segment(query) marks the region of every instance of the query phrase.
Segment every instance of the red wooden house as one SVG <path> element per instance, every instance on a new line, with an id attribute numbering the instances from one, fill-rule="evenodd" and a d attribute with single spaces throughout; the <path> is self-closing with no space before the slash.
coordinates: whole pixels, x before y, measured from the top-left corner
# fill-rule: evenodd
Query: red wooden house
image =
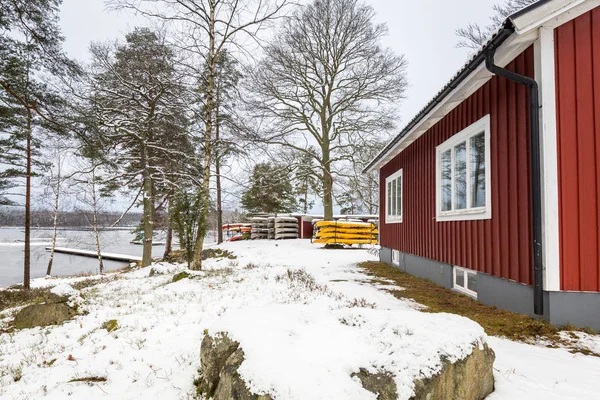
<path id="1" fill-rule="evenodd" d="M 472 296 L 482 302 L 521 313 L 542 315 L 555 325 L 572 324 L 600 329 L 600 0 L 541 0 L 508 18 L 496 34 L 447 85 L 380 153 L 366 169 L 380 171 L 380 238 L 382 260 L 410 273 Z"/>

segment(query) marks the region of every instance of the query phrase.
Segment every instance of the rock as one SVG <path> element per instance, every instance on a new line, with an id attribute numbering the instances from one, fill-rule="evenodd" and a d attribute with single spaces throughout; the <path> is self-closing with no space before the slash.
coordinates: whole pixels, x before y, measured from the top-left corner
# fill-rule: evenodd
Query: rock
<path id="1" fill-rule="evenodd" d="M 45 292 L 42 296 L 46 304 L 53 304 L 66 303 L 69 299 L 70 295 L 60 295 L 55 293 L 49 292 Z"/>
<path id="2" fill-rule="evenodd" d="M 181 272 L 173 276 L 172 282 L 176 282 L 189 277 L 190 275 L 188 272 L 184 271 Z"/>
<path id="3" fill-rule="evenodd" d="M 442 369 L 439 374 L 430 378 L 416 381 L 415 384 L 415 395 L 410 399 L 419 400 L 423 399 L 430 400 L 482 400 L 494 391 L 493 365 L 495 358 L 494 352 L 485 344 L 481 350 L 477 343 L 472 352 L 468 357 L 453 364 L 446 360 L 443 361 Z"/>
<path id="4" fill-rule="evenodd" d="M 198 389 L 206 398 L 210 398 L 216 400 L 272 400 L 271 396 L 267 395 L 258 395 L 251 393 L 243 380 L 237 371 L 244 360 L 244 352 L 239 346 L 239 342 L 232 341 L 225 333 L 218 333 L 214 338 L 206 333 L 201 345 L 200 358 L 201 366 L 201 375 Z"/>
<path id="5" fill-rule="evenodd" d="M 149 277 L 153 277 L 157 273 L 155 269 L 153 268 L 151 268 L 149 273 Z"/>
<path id="6" fill-rule="evenodd" d="M 111 332 L 117 329 L 118 328 L 118 324 L 117 320 L 113 319 L 114 320 L 109 320 L 103 323 L 101 327 L 102 329 L 106 329 L 109 332 Z"/>
<path id="7" fill-rule="evenodd" d="M 65 303 L 51 303 L 49 304 L 38 304 L 26 306 L 17 313 L 13 323 L 16 329 L 21 329 L 47 326 L 52 325 L 58 325 L 72 318 L 77 313 Z"/>
<path id="8" fill-rule="evenodd" d="M 363 387 L 367 390 L 377 395 L 377 400 L 396 400 L 398 397 L 396 384 L 391 373 L 387 372 L 371 373 L 362 367 L 358 373 L 354 373 L 350 376 L 359 378 Z"/>

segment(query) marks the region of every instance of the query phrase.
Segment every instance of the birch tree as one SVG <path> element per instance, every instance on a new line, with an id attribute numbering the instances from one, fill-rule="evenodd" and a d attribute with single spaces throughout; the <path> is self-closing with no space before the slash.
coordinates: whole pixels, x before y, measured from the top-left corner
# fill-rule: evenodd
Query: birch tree
<path id="1" fill-rule="evenodd" d="M 250 134 L 250 139 L 271 145 L 286 146 L 315 159 L 317 177 L 320 183 L 325 220 L 331 220 L 333 216 L 333 197 L 334 181 L 345 161 L 351 160 L 351 155 L 381 132 L 393 129 L 397 114 L 398 103 L 403 97 L 406 88 L 405 59 L 380 44 L 387 31 L 386 25 L 374 23 L 375 12 L 372 7 L 358 0 L 315 0 L 296 11 L 274 36 L 274 41 L 265 48 L 265 57 L 253 70 L 247 80 L 252 97 L 248 102 L 248 109 L 262 124 Z"/>
<path id="2" fill-rule="evenodd" d="M 91 94 L 94 108 L 107 156 L 113 171 L 113 176 L 108 183 L 114 188 L 127 187 L 142 193 L 144 241 L 142 266 L 148 266 L 152 260 L 153 228 L 156 204 L 159 199 L 157 188 L 162 187 L 168 191 L 184 176 L 192 181 L 196 175 L 174 166 L 193 165 L 190 142 L 185 129 L 185 111 L 183 105 L 185 94 L 178 80 L 173 51 L 157 33 L 145 28 L 139 28 L 126 35 L 126 43 L 113 46 L 94 44 L 91 48 L 93 59 L 93 78 L 91 84 Z"/>
<path id="3" fill-rule="evenodd" d="M 227 49 L 234 47 L 241 52 L 245 51 L 242 45 L 246 40 L 257 41 L 259 33 L 270 21 L 278 17 L 290 2 L 289 0 L 108 0 L 107 4 L 115 10 L 131 10 L 142 15 L 174 24 L 185 32 L 182 38 L 184 43 L 180 48 L 192 57 L 200 58 L 199 65 L 190 67 L 200 75 L 205 72 L 204 129 L 202 152 L 202 173 L 201 194 L 208 200 L 214 156 L 215 134 L 215 110 L 216 98 L 215 93 L 218 70 L 217 63 L 220 55 Z M 206 231 L 206 225 L 209 209 L 209 201 L 203 201 L 200 215 L 192 268 L 201 270 L 203 244 Z"/>
<path id="4" fill-rule="evenodd" d="M 70 152 L 68 147 L 64 141 L 59 139 L 52 142 L 50 156 L 53 160 L 53 164 L 49 169 L 47 174 L 44 178 L 44 184 L 46 188 L 45 196 L 52 202 L 52 223 L 53 229 L 49 260 L 48 262 L 46 276 L 50 276 L 54 260 L 55 251 L 57 240 L 59 218 L 65 191 L 64 187 L 68 178 L 65 174 L 65 163 L 69 156 Z"/>

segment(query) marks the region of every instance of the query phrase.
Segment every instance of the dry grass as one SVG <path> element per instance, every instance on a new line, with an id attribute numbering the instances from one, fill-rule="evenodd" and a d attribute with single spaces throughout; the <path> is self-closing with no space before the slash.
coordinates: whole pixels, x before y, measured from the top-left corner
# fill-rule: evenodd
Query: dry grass
<path id="1" fill-rule="evenodd" d="M 74 378 L 68 381 L 68 383 L 77 382 L 95 383 L 106 382 L 107 378 L 106 377 L 98 376 L 89 376 L 91 377 L 75 378 Z"/>
<path id="2" fill-rule="evenodd" d="M 0 311 L 24 305 L 35 303 L 40 303 L 44 301 L 44 295 L 49 293 L 49 289 L 45 288 L 38 288 L 29 290 L 17 289 L 8 289 L 0 290 Z"/>
<path id="3" fill-rule="evenodd" d="M 524 342 L 541 341 L 547 341 L 550 347 L 566 347 L 575 352 L 599 356 L 586 349 L 577 348 L 561 339 L 559 334 L 560 330 L 567 331 L 580 330 L 569 326 L 559 329 L 543 320 L 499 309 L 493 306 L 487 306 L 469 297 L 437 285 L 433 282 L 410 275 L 381 262 L 366 262 L 359 265 L 370 275 L 374 277 L 374 281 L 381 279 L 391 280 L 405 290 L 387 290 L 398 298 L 409 298 L 427 307 L 424 312 L 438 313 L 443 312 L 457 314 L 475 321 L 483 327 L 487 334 Z M 591 333 L 588 329 L 587 333 Z"/>

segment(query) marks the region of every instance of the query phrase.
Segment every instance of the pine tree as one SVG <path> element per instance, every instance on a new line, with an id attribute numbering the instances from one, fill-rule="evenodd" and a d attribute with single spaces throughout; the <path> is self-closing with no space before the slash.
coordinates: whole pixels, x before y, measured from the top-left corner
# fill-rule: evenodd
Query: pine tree
<path id="1" fill-rule="evenodd" d="M 284 167 L 267 163 L 260 163 L 255 166 L 250 181 L 250 186 L 248 190 L 244 192 L 241 200 L 242 206 L 251 213 L 282 213 L 295 211 L 297 205 L 288 170 Z"/>
<path id="2" fill-rule="evenodd" d="M 93 104 L 100 128 L 102 141 L 106 146 L 108 158 L 113 169 L 113 176 L 110 182 L 113 189 L 127 187 L 142 193 L 144 242 L 142 266 L 150 265 L 152 258 L 152 243 L 155 208 L 161 194 L 165 195 L 185 179 L 194 179 L 195 174 L 187 169 L 193 165 L 193 147 L 187 135 L 184 104 L 185 94 L 175 70 L 174 52 L 157 33 L 146 28 L 139 28 L 126 35 L 125 42 L 114 49 L 108 46 L 96 44 L 91 46 L 94 59 Z"/>
<path id="3" fill-rule="evenodd" d="M 58 27 L 58 13 L 61 0 L 14 0 L 0 2 L 0 27 L 3 31 L 0 41 L 0 126 L 5 135 L 0 142 L 0 162 L 9 165 L 0 175 L 0 191 L 4 191 L 20 186 L 24 186 L 25 229 L 24 252 L 24 288 L 29 290 L 30 284 L 31 187 L 33 179 L 43 166 L 38 157 L 45 136 L 54 133 L 64 133 L 64 128 L 58 121 L 65 104 L 63 100 L 48 82 L 48 78 L 78 74 L 79 70 L 75 64 L 67 59 L 62 50 L 63 38 Z M 9 198 L 0 194 L 0 203 L 10 203 Z"/>

